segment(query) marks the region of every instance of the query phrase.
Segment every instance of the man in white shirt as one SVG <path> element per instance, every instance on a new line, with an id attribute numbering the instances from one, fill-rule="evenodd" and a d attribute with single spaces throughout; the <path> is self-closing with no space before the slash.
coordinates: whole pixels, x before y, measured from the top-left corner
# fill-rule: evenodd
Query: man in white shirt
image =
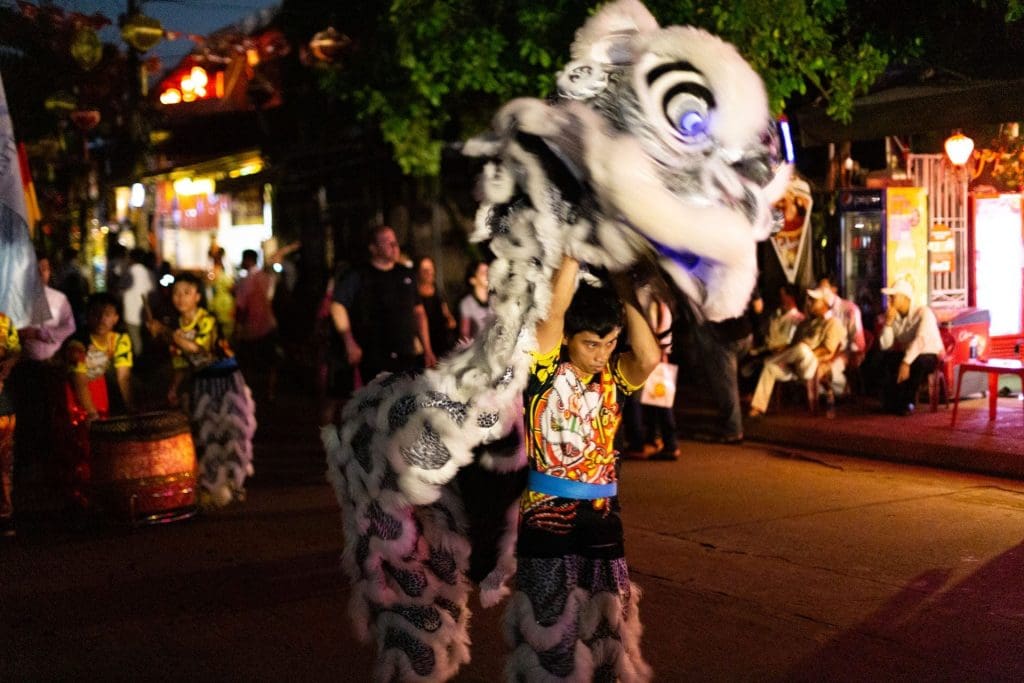
<path id="1" fill-rule="evenodd" d="M 852 301 L 841 298 L 829 278 L 825 277 L 820 279 L 818 289 L 824 292 L 824 298 L 833 314 L 843 327 L 846 333 L 840 349 L 831 362 L 832 389 L 837 395 L 845 392 L 847 381 L 845 372 L 848 367 L 856 368 L 863 359 L 866 349 L 864 330 L 860 308 Z"/>
<path id="2" fill-rule="evenodd" d="M 882 407 L 885 411 L 903 415 L 910 415 L 914 409 L 914 401 L 920 384 L 936 367 L 939 357 L 944 354 L 944 346 L 935 315 L 927 305 L 912 307 L 913 286 L 905 280 L 897 280 L 890 286 L 880 291 L 890 298 L 884 325 L 879 337 L 879 346 L 882 351 Z"/>
<path id="3" fill-rule="evenodd" d="M 790 346 L 766 360 L 752 398 L 749 417 L 758 417 L 766 412 L 776 381 L 810 380 L 821 376 L 818 364 L 829 362 L 837 352 L 844 335 L 842 326 L 829 309 L 824 299 L 824 292 L 819 289 L 807 290 L 810 306 L 811 319 L 805 321 L 796 332 L 794 341 Z"/>
<path id="4" fill-rule="evenodd" d="M 804 314 L 799 309 L 796 290 L 792 285 L 784 285 L 779 288 L 780 307 L 772 314 L 768 324 L 768 329 L 765 339 L 765 350 L 770 353 L 778 353 L 790 345 L 793 341 L 796 331 L 805 318 Z"/>
<path id="5" fill-rule="evenodd" d="M 40 362 L 50 360 L 68 337 L 75 332 L 74 315 L 68 298 L 61 292 L 49 286 L 51 275 L 50 260 L 44 255 L 38 255 L 37 260 L 40 279 L 45 289 L 45 294 L 51 318 L 40 325 L 25 327 L 18 331 L 22 344 L 23 358 Z"/>
<path id="6" fill-rule="evenodd" d="M 28 479 L 39 478 L 48 466 L 52 466 L 56 450 L 56 408 L 65 380 L 58 353 L 64 342 L 76 331 L 74 313 L 68 298 L 61 292 L 49 286 L 51 275 L 50 261 L 45 254 L 39 253 L 37 259 L 40 278 L 43 285 L 51 318 L 39 325 L 26 327 L 19 330 L 22 348 L 21 360 L 12 373 L 11 379 L 17 410 L 15 438 L 16 459 Z"/>
<path id="7" fill-rule="evenodd" d="M 123 318 L 132 344 L 133 354 L 136 358 L 142 354 L 144 347 L 142 331 L 144 322 L 143 318 L 144 304 L 155 287 L 154 279 L 148 268 L 143 263 L 145 255 L 143 250 L 136 248 L 131 250 L 130 257 L 131 264 L 127 271 L 127 278 L 128 282 L 122 292 Z"/>

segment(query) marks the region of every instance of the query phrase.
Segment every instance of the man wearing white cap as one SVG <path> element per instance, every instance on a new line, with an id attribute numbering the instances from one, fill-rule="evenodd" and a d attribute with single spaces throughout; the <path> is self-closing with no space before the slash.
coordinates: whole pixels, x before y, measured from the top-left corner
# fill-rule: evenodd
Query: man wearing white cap
<path id="1" fill-rule="evenodd" d="M 765 413 L 776 381 L 809 380 L 818 376 L 819 362 L 829 362 L 840 348 L 846 333 L 842 325 L 830 311 L 822 288 L 808 290 L 811 318 L 802 323 L 795 334 L 794 341 L 788 348 L 766 360 L 751 402 L 750 417 L 757 417 Z"/>
<path id="2" fill-rule="evenodd" d="M 944 353 L 944 347 L 935 315 L 927 305 L 912 307 L 913 287 L 908 281 L 901 279 L 881 291 L 889 300 L 884 326 L 879 336 L 879 346 L 882 351 L 882 408 L 887 412 L 908 415 L 914 411 L 914 401 L 921 382 L 935 369 L 939 355 Z"/>

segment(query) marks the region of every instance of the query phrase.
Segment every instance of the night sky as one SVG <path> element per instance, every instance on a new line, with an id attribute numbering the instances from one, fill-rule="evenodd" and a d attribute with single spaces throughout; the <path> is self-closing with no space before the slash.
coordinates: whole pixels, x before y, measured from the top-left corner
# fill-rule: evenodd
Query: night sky
<path id="1" fill-rule="evenodd" d="M 266 7 L 280 4 L 280 0 L 141 0 L 143 13 L 159 20 L 166 30 L 203 35 L 237 22 L 246 16 Z M 76 11 L 85 14 L 91 14 L 97 11 L 111 19 L 114 25 L 105 28 L 100 34 L 104 42 L 121 43 L 117 25 L 118 16 L 127 9 L 127 0 L 53 0 L 52 4 L 70 12 Z M 192 51 L 195 44 L 184 38 L 174 41 L 164 41 L 146 55 L 157 55 L 163 60 L 165 68 L 172 66 L 176 61 Z M 6 0 L 0 0 L 1 4 L 14 4 Z M 31 0 L 36 4 L 41 4 L 41 0 Z"/>

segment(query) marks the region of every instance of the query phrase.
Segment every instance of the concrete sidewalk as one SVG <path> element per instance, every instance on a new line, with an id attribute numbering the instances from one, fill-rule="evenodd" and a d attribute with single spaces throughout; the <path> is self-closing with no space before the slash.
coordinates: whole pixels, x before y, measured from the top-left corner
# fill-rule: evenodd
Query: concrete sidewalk
<path id="1" fill-rule="evenodd" d="M 989 422 L 987 397 L 960 400 L 956 426 L 951 428 L 952 406 L 940 405 L 937 412 L 931 413 L 927 405 L 919 406 L 916 414 L 906 417 L 883 414 L 877 410 L 877 401 L 866 399 L 851 400 L 838 405 L 835 419 L 827 419 L 822 412 L 812 416 L 803 403 L 784 403 L 783 407 L 757 419 L 745 418 L 745 437 L 748 441 L 827 451 L 843 454 L 1024 479 L 1024 402 L 1015 396 L 998 398 L 997 419 Z M 710 409 L 684 406 L 679 413 L 679 432 L 683 438 L 710 417 Z"/>

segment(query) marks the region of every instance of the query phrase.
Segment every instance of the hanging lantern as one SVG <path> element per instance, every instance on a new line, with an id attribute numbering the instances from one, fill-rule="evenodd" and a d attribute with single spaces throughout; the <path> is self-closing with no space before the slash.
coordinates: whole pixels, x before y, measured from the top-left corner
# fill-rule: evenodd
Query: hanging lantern
<path id="1" fill-rule="evenodd" d="M 164 33 L 161 23 L 156 19 L 140 14 L 133 14 L 124 23 L 121 30 L 122 38 L 132 47 L 141 52 L 145 52 L 154 47 L 162 40 Z"/>
<path id="2" fill-rule="evenodd" d="M 95 67 L 102 58 L 102 44 L 95 30 L 88 26 L 84 26 L 75 32 L 70 46 L 70 52 L 72 56 L 82 69 L 88 71 Z"/>
<path id="3" fill-rule="evenodd" d="M 342 34 L 332 27 L 330 27 L 325 30 L 321 31 L 314 35 L 309 44 L 309 47 L 313 55 L 321 62 L 332 63 L 336 61 L 341 54 L 351 43 L 351 39 L 347 36 Z"/>
<path id="4" fill-rule="evenodd" d="M 101 113 L 97 110 L 91 109 L 89 110 L 76 110 L 70 114 L 70 118 L 73 124 L 82 132 L 88 132 L 97 126 L 101 119 Z"/>
<path id="5" fill-rule="evenodd" d="M 945 151 L 951 163 L 957 166 L 963 166 L 969 160 L 974 148 L 974 141 L 958 131 L 947 139 L 944 144 Z"/>
<path id="6" fill-rule="evenodd" d="M 60 91 L 47 97 L 44 102 L 44 106 L 46 110 L 58 113 L 62 113 L 69 112 L 77 108 L 77 103 L 75 98 L 70 94 L 64 91 Z"/>

